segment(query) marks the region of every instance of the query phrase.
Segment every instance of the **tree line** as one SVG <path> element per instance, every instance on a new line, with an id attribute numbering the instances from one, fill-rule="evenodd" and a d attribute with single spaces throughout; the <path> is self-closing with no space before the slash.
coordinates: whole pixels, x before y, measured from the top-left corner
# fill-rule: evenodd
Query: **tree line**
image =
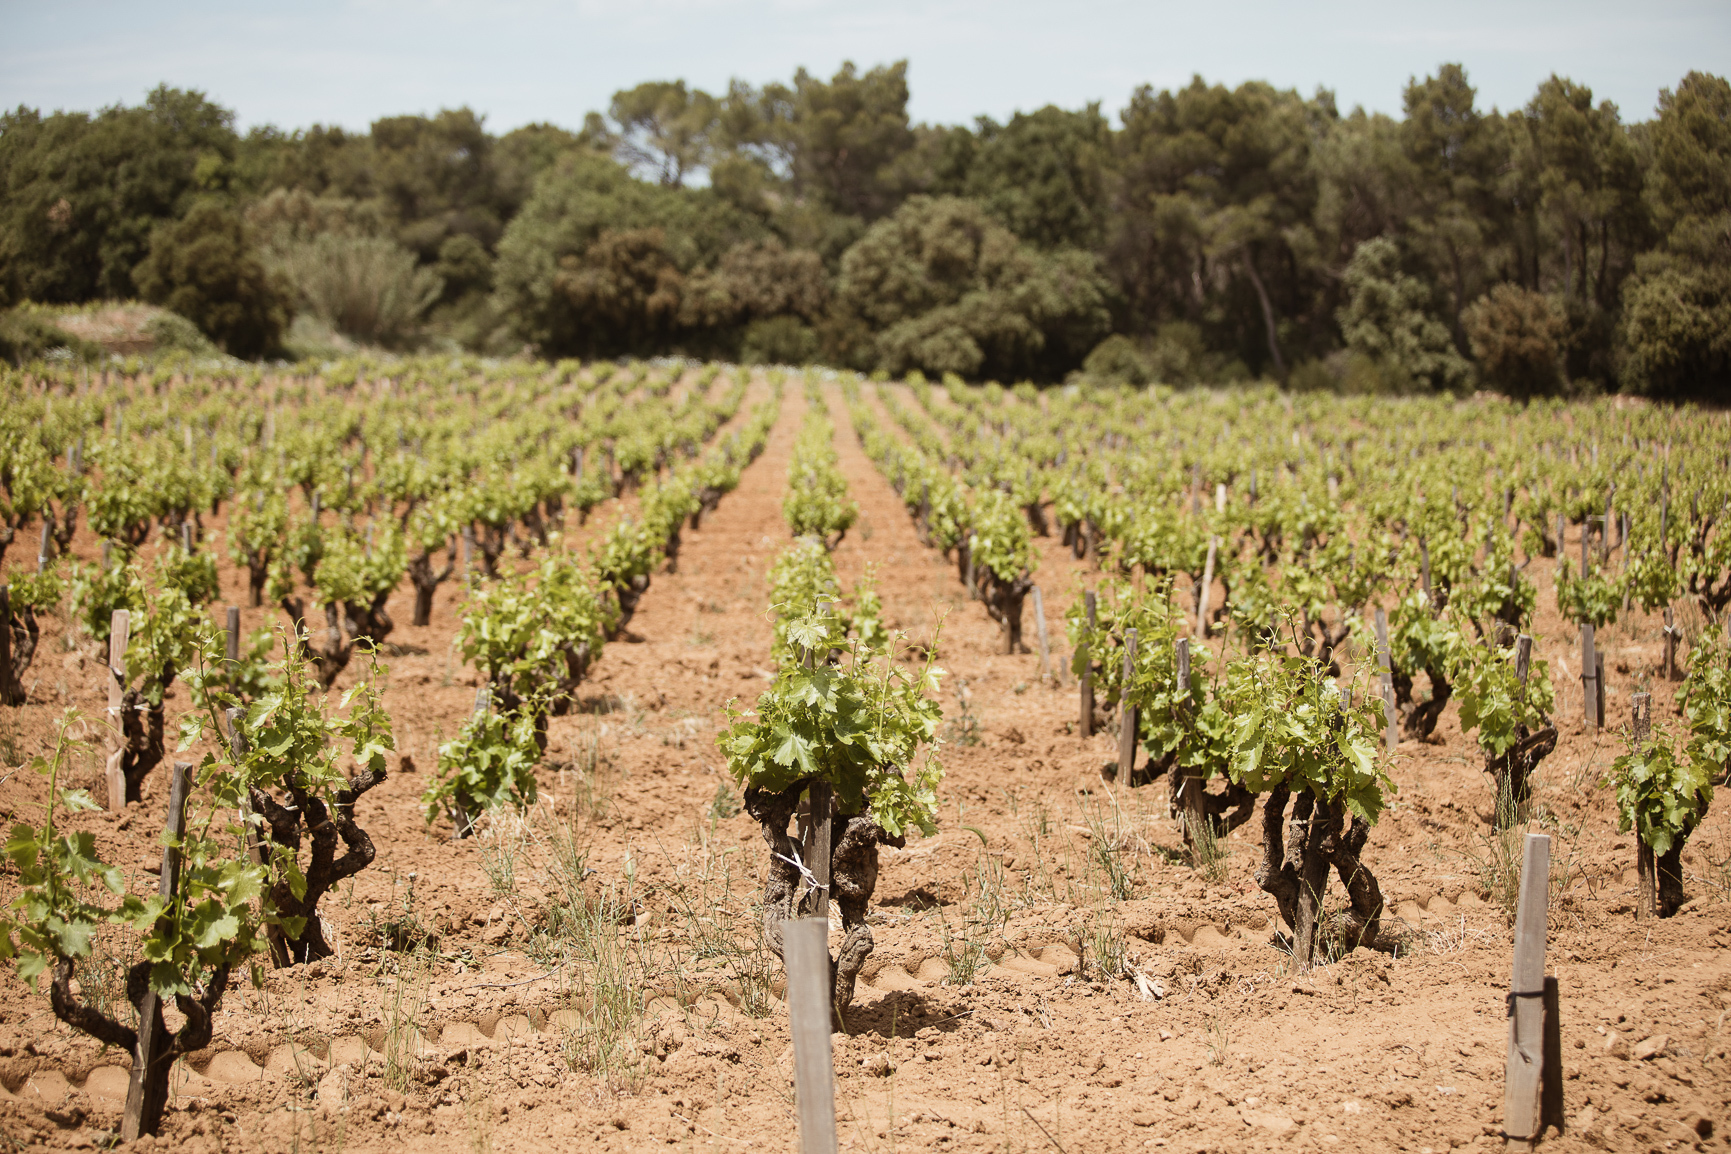
<path id="1" fill-rule="evenodd" d="M 1460 65 L 1408 83 L 1399 119 L 1261 83 L 1136 89 L 1113 123 L 1096 104 L 944 126 L 910 122 L 906 63 L 708 93 L 674 81 L 625 89 L 575 129 L 540 123 L 495 136 L 469 108 L 377 120 L 365 134 L 329 127 L 235 131 L 233 114 L 197 93 L 160 86 L 139 106 L 46 114 L 24 107 L 0 116 L 0 307 L 136 297 L 168 305 L 234 355 L 257 358 L 324 341 L 591 357 L 668 353 L 1008 380 L 1054 381 L 1081 367 L 1097 377 L 1185 384 L 1272 377 L 1292 387 L 1375 393 L 1492 388 L 1520 396 L 1625 391 L 1664 397 L 1731 396 L 1731 84 L 1698 72 L 1660 93 L 1654 119 L 1629 123 L 1585 86 L 1552 75 L 1520 110 L 1484 110 Z"/>

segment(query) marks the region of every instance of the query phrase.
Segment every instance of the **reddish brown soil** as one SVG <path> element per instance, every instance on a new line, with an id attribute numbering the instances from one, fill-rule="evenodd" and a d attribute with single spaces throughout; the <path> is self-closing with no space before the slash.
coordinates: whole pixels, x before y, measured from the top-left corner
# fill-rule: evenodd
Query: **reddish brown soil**
<path id="1" fill-rule="evenodd" d="M 1038 674 L 1038 655 L 1005 656 L 982 606 L 966 601 L 952 565 L 919 543 L 896 495 L 860 452 L 839 394 L 830 392 L 838 451 L 862 517 L 835 553 L 845 583 L 873 563 L 889 617 L 920 640 L 941 616 L 946 708 L 959 741 L 946 748 L 941 833 L 884 855 L 874 953 L 846 1033 L 835 1038 L 842 1145 L 852 1150 L 1391 1149 L 1430 1151 L 1500 1145 L 1510 931 L 1479 862 L 1489 855 L 1490 782 L 1450 708 L 1434 744 L 1404 744 L 1392 770 L 1400 789 L 1364 854 L 1407 931 L 1399 956 L 1362 950 L 1296 978 L 1276 939 L 1272 902 L 1253 885 L 1259 822 L 1229 838 L 1224 882 L 1207 882 L 1183 860 L 1163 781 L 1134 791 L 1102 782 L 1113 738 L 1075 736 L 1076 692 Z M 766 570 L 789 538 L 779 512 L 788 455 L 806 404 L 793 386 L 765 453 L 700 531 L 686 533 L 677 574 L 658 574 L 629 631 L 595 666 L 585 713 L 555 720 L 542 785 L 509 886 L 490 881 L 513 831 L 453 842 L 446 822 L 425 826 L 419 801 L 441 739 L 462 724 L 478 681 L 450 649 L 459 602 L 454 583 L 441 589 L 430 627 L 409 627 L 412 589 L 395 596 L 387 700 L 405 763 L 360 806 L 378 861 L 325 903 L 339 958 L 277 972 L 227 998 L 213 1046 L 186 1064 L 159 1146 L 190 1150 L 797 1150 L 786 1008 L 773 998 L 752 1017 L 750 957 L 704 958 L 698 941 L 716 923 L 744 933 L 765 851 L 749 819 L 712 810 L 725 777 L 713 742 L 728 698 L 753 699 L 771 669 Z M 1540 823 L 1555 842 L 1548 969 L 1560 979 L 1568 1128 L 1546 1148 L 1699 1149 L 1721 1145 L 1731 1110 L 1731 905 L 1726 904 L 1731 830 L 1721 801 L 1685 855 L 1692 903 L 1673 919 L 1642 925 L 1632 917 L 1633 847 L 1599 782 L 1620 742 L 1583 731 L 1571 633 L 1556 616 L 1548 569 L 1540 573 L 1540 647 L 1560 688 L 1563 737 L 1542 769 Z M 116 1125 L 127 1059 L 70 1032 L 7 971 L 0 1014 L 0 1134 L 14 1146 L 89 1147 Z M 565 1060 L 587 972 L 546 950 L 550 829 L 576 830 L 598 895 L 618 894 L 635 914 L 620 936 L 647 965 L 636 1063 L 595 1074 Z M 69 705 L 97 717 L 105 688 L 94 647 L 51 619 L 29 679 L 30 704 L 1 716 L 0 818 L 35 820 L 45 785 L 16 764 L 45 750 L 54 720 Z M 1673 688 L 1657 679 L 1658 625 L 1638 615 L 1609 632 L 1610 714 L 1627 716 L 1627 694 L 1647 684 L 1666 716 Z M 160 771 L 138 807 L 85 819 L 105 853 L 147 886 L 165 797 Z M 1039 575 L 1057 663 L 1065 658 L 1061 615 L 1088 569 L 1048 538 Z M 407 911 L 438 936 L 432 955 L 382 950 L 375 927 Z M 1102 941 L 1122 950 L 1157 998 L 1088 964 Z M 999 894 L 1008 920 L 968 931 L 983 888 Z M 986 954 L 972 982 L 950 980 L 970 932 Z M 405 1065 L 387 1066 L 388 1029 L 420 1028 Z M 1131 897 L 1111 899 L 1102 862 L 1126 872 Z M 241 593 L 245 576 L 224 565 L 224 591 Z M 280 620 L 276 610 L 247 610 L 246 625 Z M 77 772 L 94 785 L 97 761 L 86 756 Z"/>

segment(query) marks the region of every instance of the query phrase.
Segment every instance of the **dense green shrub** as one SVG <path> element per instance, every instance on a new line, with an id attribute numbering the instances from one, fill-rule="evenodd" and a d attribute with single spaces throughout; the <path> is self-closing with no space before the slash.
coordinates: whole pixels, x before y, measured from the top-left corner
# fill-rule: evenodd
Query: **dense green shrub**
<path id="1" fill-rule="evenodd" d="M 842 305 L 874 329 L 876 366 L 898 373 L 917 369 L 933 375 L 952 372 L 965 376 L 1052 377 L 1075 365 L 1110 331 L 1106 284 L 1092 256 L 1072 249 L 1042 254 L 1021 243 L 1009 230 L 989 217 L 978 203 L 956 197 L 914 197 L 889 218 L 873 226 L 843 257 L 838 290 Z"/>
<path id="2" fill-rule="evenodd" d="M 226 352 L 253 360 L 275 349 L 290 318 L 290 305 L 284 293 L 271 279 L 237 212 L 214 200 L 199 201 L 180 221 L 157 226 L 151 236 L 149 254 L 133 272 L 142 296 L 189 319 Z"/>
<path id="3" fill-rule="evenodd" d="M 1337 315 L 1347 347 L 1374 367 L 1387 391 L 1462 389 L 1471 383 L 1472 367 L 1454 348 L 1446 325 L 1430 311 L 1431 290 L 1424 282 L 1402 270 L 1399 249 L 1393 240 L 1382 236 L 1359 245 L 1344 274 L 1347 301 Z"/>
<path id="4" fill-rule="evenodd" d="M 103 355 L 100 347 L 66 332 L 53 323 L 52 319 L 28 306 L 0 312 L 0 359 L 18 365 L 47 356 L 53 350 L 64 349 L 76 359 L 93 360 Z"/>
<path id="5" fill-rule="evenodd" d="M 1513 284 L 1501 284 L 1479 299 L 1463 313 L 1463 322 L 1471 342 L 1472 351 L 1488 383 L 1512 397 L 1522 400 L 1554 391 L 1560 380 L 1560 340 L 1564 322 L 1546 296 Z"/>

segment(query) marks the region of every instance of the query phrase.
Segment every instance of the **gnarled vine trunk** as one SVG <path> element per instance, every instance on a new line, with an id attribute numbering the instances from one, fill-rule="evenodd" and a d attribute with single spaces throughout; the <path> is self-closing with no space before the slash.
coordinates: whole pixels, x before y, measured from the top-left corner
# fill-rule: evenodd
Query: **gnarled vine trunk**
<path id="1" fill-rule="evenodd" d="M 763 931 L 765 942 L 778 957 L 783 956 L 783 923 L 801 916 L 809 909 L 813 891 L 801 885 L 803 876 L 797 864 L 825 851 L 829 854 L 831 895 L 838 904 L 845 938 L 831 963 L 833 1008 L 839 1019 L 852 1003 L 859 973 L 876 943 L 865 919 L 878 876 L 878 846 L 904 847 L 906 838 L 888 835 L 867 812 L 850 816 L 836 815 L 832 821 L 830 847 L 805 846 L 788 833 L 788 825 L 810 780 L 801 780 L 778 794 L 750 787 L 744 793 L 744 808 L 760 825 L 771 854 L 763 901 Z"/>
<path id="2" fill-rule="evenodd" d="M 1415 701 L 1413 695 L 1413 678 L 1411 674 L 1395 671 L 1392 676 L 1403 739 L 1428 741 L 1452 695 L 1452 687 L 1443 671 L 1436 669 L 1426 669 L 1432 688 L 1431 698 L 1423 703 Z"/>
<path id="3" fill-rule="evenodd" d="M 27 696 L 23 683 L 23 676 L 30 666 L 39 642 L 40 628 L 32 607 L 25 605 L 15 610 L 11 605 L 6 585 L 0 584 L 0 632 L 0 640 L 5 644 L 0 650 L 0 704 L 19 706 L 24 704 Z"/>
<path id="4" fill-rule="evenodd" d="M 1255 875 L 1258 886 L 1274 897 L 1281 917 L 1293 934 L 1292 954 L 1298 973 L 1309 972 L 1325 942 L 1345 953 L 1361 945 L 1374 946 L 1379 935 L 1383 901 L 1377 880 L 1360 859 L 1370 825 L 1356 816 L 1346 825 L 1344 805 L 1322 800 L 1306 790 L 1293 803 L 1290 821 L 1286 812 L 1291 793 L 1284 784 L 1270 791 L 1264 810 L 1264 858 Z M 1330 925 L 1323 925 L 1322 912 L 1330 868 L 1338 874 L 1348 894 L 1351 909 L 1336 916 Z"/>
<path id="5" fill-rule="evenodd" d="M 1004 581 L 988 570 L 976 570 L 975 576 L 981 599 L 985 605 L 989 614 L 999 625 L 1005 654 L 1025 653 L 1030 651 L 1022 639 L 1022 621 L 1025 598 L 1034 586 L 1030 576 L 1025 572 L 1012 581 Z"/>
<path id="6" fill-rule="evenodd" d="M 442 569 L 434 569 L 431 550 L 422 550 L 408 562 L 408 572 L 416 593 L 412 624 L 418 627 L 429 625 L 436 588 L 449 578 L 454 570 L 456 559 L 457 542 L 453 539 L 448 543 L 446 562 Z"/>
<path id="7" fill-rule="evenodd" d="M 498 560 L 503 554 L 508 544 L 509 526 L 479 523 L 479 531 L 475 533 L 473 538 L 480 553 L 483 569 L 490 579 L 498 579 Z"/>
<path id="8" fill-rule="evenodd" d="M 613 590 L 620 611 L 618 619 L 608 632 L 607 639 L 612 640 L 624 631 L 632 618 L 641 599 L 649 587 L 651 580 L 648 575 L 637 575 L 632 577 L 624 584 L 614 584 Z"/>
<path id="9" fill-rule="evenodd" d="M 1505 828 L 1515 823 L 1518 808 L 1529 800 L 1532 794 L 1532 775 L 1541 761 L 1555 750 L 1559 733 L 1547 717 L 1544 726 L 1535 732 L 1522 722 L 1515 726 L 1515 744 L 1502 756 L 1485 755 L 1485 769 L 1496 781 L 1496 803 L 1495 826 Z"/>
<path id="10" fill-rule="evenodd" d="M 394 622 L 385 608 L 390 589 L 375 594 L 368 602 L 343 602 L 343 614 L 344 624 L 352 640 L 365 640 L 376 646 L 381 644 L 394 629 Z"/>
<path id="11" fill-rule="evenodd" d="M 169 1095 L 170 1081 L 177 1059 L 208 1047 L 213 1035 L 212 1019 L 231 976 L 226 965 L 212 969 L 200 989 L 175 996 L 175 1004 L 185 1021 L 145 1072 L 139 1135 L 157 1134 Z M 62 957 L 54 967 L 49 1000 L 55 1016 L 72 1028 L 131 1054 L 135 1062 L 140 1060 L 138 1032 L 88 1004 L 73 992 L 74 962 Z M 148 978 L 152 963 L 142 960 L 128 969 L 125 994 L 141 1021 L 147 1009 L 154 1015 L 154 1031 L 158 1038 L 166 1034 L 161 998 L 146 1000 L 149 991 Z"/>
<path id="12" fill-rule="evenodd" d="M 286 806 L 266 792 L 256 788 L 249 791 L 252 808 L 264 818 L 272 844 L 298 855 L 303 834 L 311 841 L 311 857 L 303 873 L 305 890 L 297 897 L 287 875 L 276 871 L 271 884 L 272 901 L 281 916 L 304 918 L 299 936 L 284 935 L 292 962 L 306 962 L 330 956 L 334 952 L 324 937 L 317 911 L 318 901 L 337 883 L 359 872 L 372 862 L 376 852 L 369 836 L 354 822 L 353 805 L 360 796 L 386 779 L 386 771 L 369 769 L 350 776 L 347 787 L 336 794 L 331 805 L 308 793 L 297 781 L 286 785 L 289 802 Z M 339 841 L 346 851 L 337 857 Z"/>
<path id="13" fill-rule="evenodd" d="M 149 774 L 165 757 L 165 732 L 164 703 L 152 703 L 135 688 L 128 688 L 123 695 L 121 710 L 122 741 L 120 767 L 124 780 L 125 800 L 129 803 L 142 801 L 142 784 Z M 169 687 L 165 682 L 163 693 L 165 698 Z"/>
<path id="14" fill-rule="evenodd" d="M 345 641 L 343 631 L 343 613 L 335 603 L 325 605 L 326 627 L 316 633 L 308 629 L 305 617 L 308 606 L 306 600 L 297 596 L 286 596 L 281 599 L 280 606 L 290 618 L 296 638 L 307 633 L 305 641 L 298 641 L 303 656 L 313 661 L 322 687 L 328 690 L 352 658 L 353 638 Z"/>

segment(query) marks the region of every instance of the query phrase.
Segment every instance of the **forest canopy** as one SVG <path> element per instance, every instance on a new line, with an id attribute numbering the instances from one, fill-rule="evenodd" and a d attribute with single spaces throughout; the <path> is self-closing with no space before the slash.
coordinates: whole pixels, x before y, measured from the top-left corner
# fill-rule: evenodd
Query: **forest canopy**
<path id="1" fill-rule="evenodd" d="M 46 114 L 24 106 L 0 116 L 0 308 L 138 298 L 175 309 L 233 356 L 278 356 L 344 344 L 591 357 L 677 353 L 985 379 L 1057 381 L 1072 373 L 1181 385 L 1271 378 L 1291 387 L 1373 392 L 1500 390 L 1516 397 L 1622 391 L 1667 398 L 1731 399 L 1731 84 L 1697 72 L 1658 94 L 1655 118 L 1633 123 L 1579 82 L 1553 75 L 1517 110 L 1482 109 L 1464 68 L 1450 64 L 1408 84 L 1398 119 L 1260 83 L 1136 89 L 1119 110 L 1045 108 L 961 126 L 911 122 L 906 62 L 709 93 L 669 80 L 622 91 L 572 129 L 543 123 L 495 135 L 470 108 L 379 119 L 365 134 L 332 127 L 235 129 L 234 115 L 199 93 L 160 86 L 138 106 Z"/>

